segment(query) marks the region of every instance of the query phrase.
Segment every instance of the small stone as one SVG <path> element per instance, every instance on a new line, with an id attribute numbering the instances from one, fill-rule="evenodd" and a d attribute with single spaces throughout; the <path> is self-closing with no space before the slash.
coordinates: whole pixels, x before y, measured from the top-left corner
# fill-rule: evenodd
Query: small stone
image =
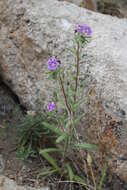
<path id="1" fill-rule="evenodd" d="M 126 182 L 127 182 L 127 161 L 124 161 L 124 162 L 120 164 L 117 168 L 117 172 L 119 173 L 119 177 Z"/>
<path id="2" fill-rule="evenodd" d="M 14 176 L 10 174 L 9 177 L 9 179 L 15 179 L 15 177 Z"/>
<path id="3" fill-rule="evenodd" d="M 113 186 L 113 190 L 120 190 L 121 189 L 120 180 L 115 180 Z"/>
<path id="4" fill-rule="evenodd" d="M 0 176 L 0 187 L 4 186 L 3 185 L 4 181 L 4 176 Z M 0 189 L 1 190 L 1 188 Z"/>
<path id="5" fill-rule="evenodd" d="M 123 189 L 126 190 L 127 190 L 127 183 L 123 184 Z"/>
<path id="6" fill-rule="evenodd" d="M 37 188 L 33 188 L 29 186 L 24 186 L 16 185 L 18 184 L 14 181 L 9 179 L 10 178 L 4 177 L 4 181 L 1 183 L 3 183 L 2 187 L 3 189 L 2 190 L 49 190 L 49 188 L 47 187 Z M 1 190 L 1 188 L 0 189 Z"/>

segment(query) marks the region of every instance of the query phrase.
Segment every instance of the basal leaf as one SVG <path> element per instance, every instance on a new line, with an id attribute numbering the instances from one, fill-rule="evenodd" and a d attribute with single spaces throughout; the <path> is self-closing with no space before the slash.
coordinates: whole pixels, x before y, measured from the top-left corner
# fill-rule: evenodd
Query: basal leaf
<path id="1" fill-rule="evenodd" d="M 43 152 L 42 150 L 41 155 L 55 168 L 55 169 L 60 170 L 59 166 L 57 164 L 56 160 L 46 152 Z"/>
<path id="2" fill-rule="evenodd" d="M 70 181 L 72 181 L 74 177 L 74 174 L 72 169 L 70 165 L 70 164 L 65 165 L 67 166 L 68 173 L 69 175 Z"/>

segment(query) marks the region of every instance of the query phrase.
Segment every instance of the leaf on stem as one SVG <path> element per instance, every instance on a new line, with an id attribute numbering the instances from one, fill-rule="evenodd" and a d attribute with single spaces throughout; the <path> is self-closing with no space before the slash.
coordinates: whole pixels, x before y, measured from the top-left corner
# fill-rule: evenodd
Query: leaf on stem
<path id="1" fill-rule="evenodd" d="M 47 129 L 48 129 L 53 132 L 57 134 L 58 135 L 62 135 L 63 133 L 63 131 L 59 128 L 52 124 L 46 123 L 48 122 L 43 122 L 43 126 Z"/>
<path id="2" fill-rule="evenodd" d="M 59 171 L 60 169 L 55 159 L 46 152 L 47 151 L 42 150 L 40 153 L 53 167 L 54 168 Z"/>
<path id="3" fill-rule="evenodd" d="M 80 149 L 93 150 L 98 150 L 98 146 L 94 144 L 84 143 L 78 143 L 80 144 L 76 144 L 72 147 L 75 149 Z"/>
<path id="4" fill-rule="evenodd" d="M 71 182 L 73 180 L 74 176 L 73 170 L 72 169 L 69 163 L 67 164 L 66 165 L 68 172 L 70 180 Z"/>
<path id="5" fill-rule="evenodd" d="M 64 134 L 58 137 L 56 141 L 56 143 L 59 143 L 63 141 L 67 138 L 67 134 L 65 132 Z"/>
<path id="6" fill-rule="evenodd" d="M 74 175 L 74 179 L 77 183 L 82 185 L 86 185 L 84 181 L 84 179 L 83 179 L 77 175 Z"/>
<path id="7" fill-rule="evenodd" d="M 100 181 L 98 188 L 98 190 L 102 190 L 102 187 L 106 176 L 107 168 L 107 164 L 105 163 L 102 173 Z"/>
<path id="8" fill-rule="evenodd" d="M 46 168 L 42 170 L 38 176 L 38 177 L 43 176 L 51 176 L 52 174 L 57 172 L 59 170 L 50 168 Z"/>

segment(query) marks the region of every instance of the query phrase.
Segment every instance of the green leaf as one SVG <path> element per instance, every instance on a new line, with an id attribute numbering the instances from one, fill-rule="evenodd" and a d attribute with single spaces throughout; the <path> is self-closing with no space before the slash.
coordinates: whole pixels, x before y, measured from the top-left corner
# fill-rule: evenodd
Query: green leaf
<path id="1" fill-rule="evenodd" d="M 105 162 L 104 168 L 102 172 L 101 178 L 100 181 L 98 188 L 98 190 L 102 190 L 102 187 L 106 176 L 107 168 L 107 164 Z"/>
<path id="2" fill-rule="evenodd" d="M 67 48 L 65 49 L 73 54 L 75 54 L 75 52 L 76 52 L 74 48 L 73 49 Z"/>
<path id="3" fill-rule="evenodd" d="M 43 172 L 42 170 L 38 176 L 40 177 L 41 176 L 48 176 L 52 175 L 52 174 L 57 172 L 59 170 L 55 169 L 49 168 L 50 169 L 46 168 L 44 170 L 43 168 Z"/>
<path id="4" fill-rule="evenodd" d="M 74 176 L 74 174 L 70 165 L 68 164 L 66 164 L 69 176 L 71 182 L 73 180 Z"/>
<path id="5" fill-rule="evenodd" d="M 66 130 L 67 129 L 71 126 L 71 122 L 69 121 L 68 121 L 65 126 Z"/>
<path id="6" fill-rule="evenodd" d="M 52 152 L 58 152 L 62 151 L 62 150 L 55 148 L 49 148 L 41 150 L 40 149 L 40 154 Z"/>
<path id="7" fill-rule="evenodd" d="M 53 132 L 59 135 L 62 135 L 63 133 L 60 128 L 59 128 L 52 124 L 46 123 L 48 122 L 43 122 L 43 126 L 47 129 L 48 129 Z"/>
<path id="8" fill-rule="evenodd" d="M 83 179 L 77 175 L 74 175 L 74 179 L 76 183 L 77 182 L 79 184 L 86 185 L 84 181 L 84 179 Z"/>
<path id="9" fill-rule="evenodd" d="M 55 169 L 60 170 L 59 166 L 57 164 L 55 159 L 46 152 L 41 151 L 41 155 L 52 165 Z"/>
<path id="10" fill-rule="evenodd" d="M 94 144 L 84 143 L 79 143 L 81 144 L 76 144 L 72 147 L 75 149 L 81 149 L 94 150 L 98 150 L 98 146 Z"/>
<path id="11" fill-rule="evenodd" d="M 57 138 L 56 143 L 60 143 L 61 142 L 67 138 L 67 134 L 64 133 L 64 134 Z"/>
<path id="12" fill-rule="evenodd" d="M 78 117 L 74 120 L 74 124 L 76 124 L 86 115 L 84 113 Z"/>
<path id="13" fill-rule="evenodd" d="M 81 104 L 85 102 L 85 98 L 80 99 L 77 103 L 76 102 L 73 106 L 73 109 L 76 110 Z"/>

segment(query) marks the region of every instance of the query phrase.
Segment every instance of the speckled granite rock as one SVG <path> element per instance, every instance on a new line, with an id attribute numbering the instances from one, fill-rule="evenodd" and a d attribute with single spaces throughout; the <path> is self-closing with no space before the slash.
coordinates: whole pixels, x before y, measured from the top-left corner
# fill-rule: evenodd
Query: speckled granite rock
<path id="1" fill-rule="evenodd" d="M 50 55 L 57 55 L 61 60 L 63 65 L 67 65 L 67 69 L 71 69 L 72 59 L 73 59 L 69 52 L 66 51 L 66 47 L 72 47 L 72 40 L 75 26 L 79 23 L 87 23 L 93 28 L 93 40 L 84 51 L 87 55 L 84 59 L 81 68 L 83 78 L 84 77 L 88 67 L 92 76 L 97 82 L 97 89 L 98 93 L 101 93 L 103 99 L 109 113 L 123 122 L 118 127 L 119 135 L 118 142 L 121 147 L 117 153 L 116 151 L 116 160 L 122 159 L 122 163 L 126 160 L 127 146 L 127 55 L 126 51 L 127 47 L 127 19 L 119 19 L 109 16 L 107 16 L 89 11 L 66 2 L 59 2 L 55 0 L 8 0 L 0 0 L 0 63 L 2 70 L 3 81 L 10 87 L 19 98 L 22 104 L 29 109 L 36 109 L 36 103 L 40 98 L 42 102 L 41 107 L 45 107 L 52 94 L 52 89 L 54 85 L 50 80 L 49 82 L 46 72 L 46 62 Z M 117 174 L 120 175 L 121 171 L 117 170 Z"/>

